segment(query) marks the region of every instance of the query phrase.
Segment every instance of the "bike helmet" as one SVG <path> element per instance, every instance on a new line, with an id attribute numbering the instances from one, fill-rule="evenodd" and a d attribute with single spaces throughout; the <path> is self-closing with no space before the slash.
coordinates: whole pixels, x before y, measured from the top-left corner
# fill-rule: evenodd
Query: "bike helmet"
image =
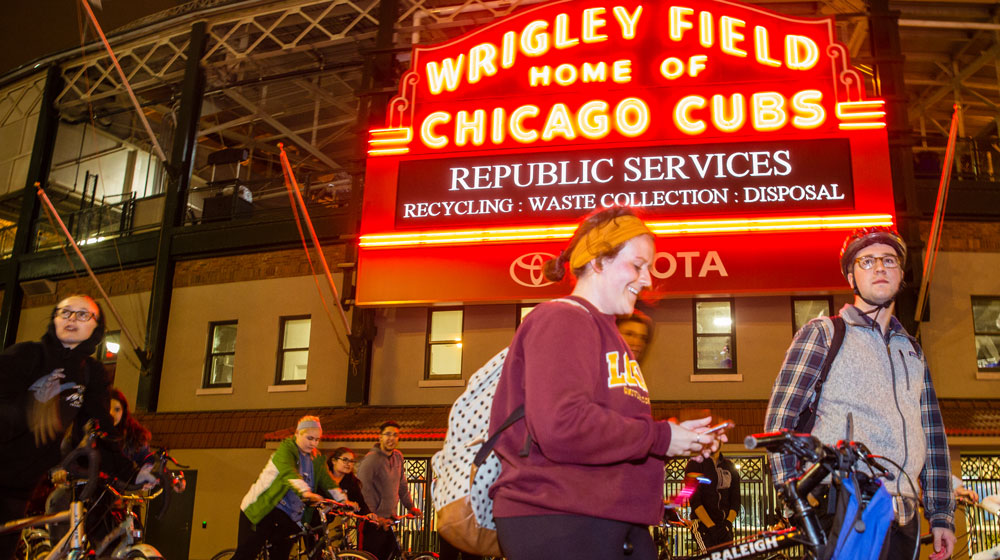
<path id="1" fill-rule="evenodd" d="M 859 251 L 868 246 L 881 243 L 892 247 L 899 257 L 901 267 L 905 266 L 907 254 L 906 246 L 902 238 L 894 228 L 881 226 L 875 226 L 856 229 L 845 240 L 840 255 L 840 261 L 843 275 L 846 280 L 853 269 L 855 257 Z"/>

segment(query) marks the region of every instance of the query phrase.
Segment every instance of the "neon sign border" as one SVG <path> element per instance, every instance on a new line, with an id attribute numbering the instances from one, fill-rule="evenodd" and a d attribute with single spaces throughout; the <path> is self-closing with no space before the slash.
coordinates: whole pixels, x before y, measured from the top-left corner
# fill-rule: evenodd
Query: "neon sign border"
<path id="1" fill-rule="evenodd" d="M 877 226 L 894 226 L 894 217 L 890 214 L 851 214 L 823 216 L 812 215 L 788 217 L 675 221 L 650 221 L 646 224 L 656 236 L 684 236 L 714 234 L 743 234 L 782 231 L 812 231 Z M 567 239 L 571 237 L 577 225 L 554 224 L 543 226 L 480 229 L 423 231 L 400 233 L 379 233 L 362 235 L 359 239 L 359 247 L 368 249 L 475 244 L 480 243 L 513 243 Z"/>

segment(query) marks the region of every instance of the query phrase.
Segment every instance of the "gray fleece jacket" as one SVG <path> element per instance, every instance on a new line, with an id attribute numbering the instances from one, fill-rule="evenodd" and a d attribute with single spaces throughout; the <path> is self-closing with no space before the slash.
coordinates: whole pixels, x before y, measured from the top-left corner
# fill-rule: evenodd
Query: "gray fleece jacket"
<path id="1" fill-rule="evenodd" d="M 373 513 L 381 517 L 389 517 L 397 514 L 397 504 L 401 501 L 407 511 L 415 506 L 410 494 L 403 466 L 404 457 L 399 450 L 393 450 L 391 454 L 384 451 L 376 443 L 357 467 L 357 475 L 362 483 L 362 491 L 365 501 Z"/>
<path id="2" fill-rule="evenodd" d="M 846 437 L 847 413 L 853 413 L 853 439 L 866 443 L 873 453 L 891 459 L 910 477 L 913 486 L 900 475 L 886 487 L 892 494 L 919 497 L 920 488 L 919 479 L 927 457 L 926 439 L 921 414 L 921 397 L 924 390 L 925 363 L 919 349 L 905 332 L 892 332 L 887 343 L 880 331 L 871 327 L 855 306 L 845 306 L 840 314 L 848 326 L 842 346 L 836 357 L 818 403 L 816 423 L 812 433 L 824 442 L 835 442 Z"/>

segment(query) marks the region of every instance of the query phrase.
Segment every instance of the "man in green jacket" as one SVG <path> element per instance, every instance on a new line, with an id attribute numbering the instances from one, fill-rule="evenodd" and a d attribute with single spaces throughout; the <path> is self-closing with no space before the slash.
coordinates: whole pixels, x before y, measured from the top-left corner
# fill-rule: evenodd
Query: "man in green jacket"
<path id="1" fill-rule="evenodd" d="M 290 537 L 299 531 L 299 523 L 303 520 L 307 504 L 316 503 L 324 498 L 318 493 L 325 490 L 330 496 L 339 501 L 346 499 L 327 470 L 324 457 L 317 448 L 322 436 L 322 431 L 319 418 L 314 416 L 304 416 L 298 422 L 295 435 L 283 440 L 243 499 L 238 532 L 238 547 L 231 560 L 254 560 L 267 541 L 271 543 L 270 558 L 288 558 L 293 543 Z"/>

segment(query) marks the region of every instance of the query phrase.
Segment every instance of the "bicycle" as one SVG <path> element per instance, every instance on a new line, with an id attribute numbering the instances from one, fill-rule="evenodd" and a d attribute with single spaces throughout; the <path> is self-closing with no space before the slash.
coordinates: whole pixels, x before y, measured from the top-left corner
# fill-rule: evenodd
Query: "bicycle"
<path id="1" fill-rule="evenodd" d="M 327 528 L 331 521 L 330 517 L 343 516 L 365 520 L 364 516 L 357 515 L 344 504 L 331 500 L 323 500 L 316 511 L 320 516 L 320 524 L 311 527 L 300 523 L 300 531 L 287 538 L 296 542 L 289 555 L 289 560 L 378 560 L 375 556 L 365 551 L 354 549 L 341 549 L 330 543 Z M 211 560 L 229 560 L 236 553 L 236 548 L 229 548 L 216 553 Z M 267 542 L 258 555 L 256 560 L 271 560 L 270 555 L 271 543 Z M 328 512 L 323 510 L 323 506 L 331 508 Z"/>
<path id="2" fill-rule="evenodd" d="M 165 488 L 182 493 L 186 487 L 183 471 L 168 469 L 170 463 L 185 469 L 164 449 L 157 451 L 152 472 L 160 486 L 154 494 L 147 496 L 137 494 L 144 486 L 105 478 L 99 470 L 99 455 L 95 441 L 107 435 L 92 426 L 80 446 L 65 457 L 60 466 L 76 481 L 85 481 L 84 487 L 65 511 L 15 520 L 0 526 L 0 533 L 20 532 L 27 546 L 26 557 L 53 560 L 64 558 L 76 559 L 90 556 L 93 544 L 93 556 L 120 560 L 162 560 L 162 555 L 155 547 L 142 542 L 142 533 L 134 507 L 162 495 Z M 106 492 L 110 492 L 124 501 L 125 509 L 121 521 L 98 543 L 91 543 L 85 532 L 86 504 L 96 492 L 99 483 L 104 483 Z M 70 529 L 53 547 L 41 526 L 68 522 Z M 86 478 L 82 477 L 76 462 L 83 457 L 87 463 Z M 168 508 L 170 492 L 167 492 L 158 515 L 162 515 Z"/>
<path id="3" fill-rule="evenodd" d="M 668 507 L 667 512 L 662 522 L 657 526 L 653 527 L 654 544 L 657 550 L 657 556 L 658 560 L 672 560 L 676 557 L 672 553 L 675 543 L 669 528 L 688 530 L 694 530 L 690 521 L 680 516 L 673 507 Z M 704 551 L 703 546 L 699 543 L 700 552 Z"/>
<path id="4" fill-rule="evenodd" d="M 957 536 L 959 539 L 965 536 L 966 540 L 965 544 L 959 549 L 957 542 L 955 552 L 954 550 L 952 558 L 961 558 L 963 554 L 968 555 L 973 560 L 994 560 L 1000 558 L 1000 544 L 973 554 L 971 552 L 971 546 L 975 537 L 972 536 L 976 526 L 976 522 L 969 516 L 970 525 L 966 534 Z M 956 500 L 959 507 L 979 509 L 1000 518 L 1000 500 L 995 496 L 990 496 L 979 502 L 975 502 L 962 498 Z"/>
<path id="5" fill-rule="evenodd" d="M 404 550 L 400 541 L 399 536 L 393 527 L 398 525 L 405 520 L 418 519 L 418 517 L 410 513 L 402 516 L 394 516 L 390 522 L 387 528 L 393 535 L 396 542 L 397 548 L 400 553 L 391 557 L 390 560 L 436 560 L 440 557 L 437 553 L 430 551 L 418 551 Z"/>
<path id="6" fill-rule="evenodd" d="M 729 543 L 689 557 L 689 560 L 717 560 L 721 558 L 760 559 L 785 557 L 782 551 L 795 547 L 803 547 L 805 554 L 804 558 L 813 559 L 821 557 L 828 544 L 827 535 L 822 528 L 819 516 L 806 500 L 806 496 L 815 489 L 828 475 L 837 474 L 843 477 L 869 477 L 859 467 L 866 466 L 880 478 L 891 479 L 891 474 L 882 466 L 862 443 L 851 441 L 842 441 L 833 446 L 825 445 L 809 434 L 798 434 L 785 430 L 779 432 L 750 435 L 745 439 L 747 449 L 764 449 L 770 452 L 791 453 L 800 459 L 800 464 L 812 463 L 807 469 L 800 469 L 799 476 L 778 485 L 780 499 L 792 513 L 790 528 L 763 531 L 741 542 Z"/>

